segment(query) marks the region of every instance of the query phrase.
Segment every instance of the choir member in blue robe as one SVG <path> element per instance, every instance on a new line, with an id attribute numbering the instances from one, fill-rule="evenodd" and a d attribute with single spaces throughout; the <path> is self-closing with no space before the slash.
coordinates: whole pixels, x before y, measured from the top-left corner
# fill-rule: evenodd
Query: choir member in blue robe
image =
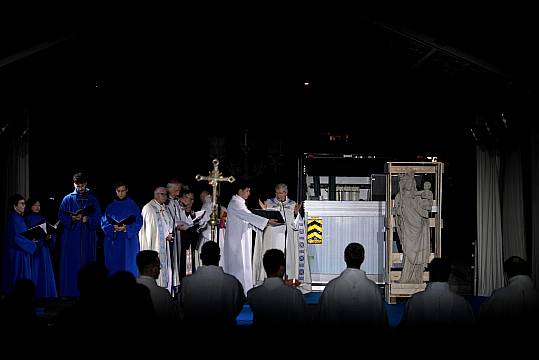
<path id="1" fill-rule="evenodd" d="M 107 207 L 105 213 L 101 219 L 101 226 L 105 234 L 104 243 L 104 250 L 105 264 L 109 270 L 110 274 L 120 271 L 128 271 L 138 278 L 138 273 L 136 261 L 136 257 L 139 251 L 139 239 L 138 234 L 142 226 L 142 219 L 141 212 L 137 204 L 127 195 L 128 191 L 128 185 L 122 182 L 119 182 L 115 185 L 116 197 Z"/>
<path id="2" fill-rule="evenodd" d="M 35 286 L 35 298 L 46 298 L 57 297 L 55 278 L 51 257 L 51 250 L 55 243 L 55 234 L 45 234 L 36 240 L 36 250 L 32 256 L 32 280 Z M 46 219 L 41 213 L 41 205 L 39 200 L 35 199 L 28 199 L 26 205 L 28 210 L 25 216 L 25 222 L 29 228 L 43 223 L 47 223 Z"/>
<path id="3" fill-rule="evenodd" d="M 11 294 L 18 279 L 31 279 L 31 257 L 36 249 L 36 245 L 32 240 L 20 234 L 28 229 L 23 216 L 25 208 L 25 201 L 23 196 L 19 194 L 15 194 L 10 197 L 8 203 L 10 209 L 7 216 L 4 240 L 3 278 L 2 285 L 2 292 L 5 294 Z"/>
<path id="4" fill-rule="evenodd" d="M 96 248 L 97 236 L 96 231 L 99 225 L 101 217 L 101 210 L 97 199 L 91 194 L 87 188 L 87 181 L 85 175 L 81 173 L 76 173 L 73 177 L 75 190 L 63 198 L 60 207 L 58 217 L 63 227 L 61 238 L 59 292 L 61 296 L 79 296 L 79 291 L 77 287 L 77 274 L 81 267 L 91 261 L 96 261 Z"/>

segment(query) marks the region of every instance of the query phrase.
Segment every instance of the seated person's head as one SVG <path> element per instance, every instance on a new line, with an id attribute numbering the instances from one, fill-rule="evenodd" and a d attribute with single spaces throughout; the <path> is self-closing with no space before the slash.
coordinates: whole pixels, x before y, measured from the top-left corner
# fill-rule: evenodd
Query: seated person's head
<path id="1" fill-rule="evenodd" d="M 520 275 L 526 275 L 530 276 L 531 270 L 529 265 L 527 261 L 517 256 L 512 256 L 503 262 L 503 266 L 504 270 L 507 275 L 507 278 L 510 279 L 515 276 Z"/>
<path id="2" fill-rule="evenodd" d="M 136 262 L 140 275 L 148 276 L 152 277 L 156 279 L 159 277 L 161 265 L 160 264 L 159 255 L 157 251 L 151 250 L 142 250 L 137 254 L 136 258 Z"/>
<path id="3" fill-rule="evenodd" d="M 360 269 L 361 266 L 364 260 L 365 252 L 364 248 L 361 244 L 357 243 L 351 243 L 345 248 L 344 255 L 344 259 L 346 264 L 348 268 L 355 268 Z"/>
<path id="4" fill-rule="evenodd" d="M 268 249 L 263 256 L 263 265 L 267 275 L 267 277 L 280 277 L 282 278 L 285 272 L 285 259 L 283 251 L 276 249 Z"/>
<path id="5" fill-rule="evenodd" d="M 94 261 L 88 263 L 82 267 L 79 271 L 77 279 L 77 285 L 80 292 L 81 297 L 96 295 L 103 291 L 107 283 L 108 277 L 108 270 L 104 265 Z"/>
<path id="6" fill-rule="evenodd" d="M 131 272 L 127 271 L 118 271 L 111 275 L 109 282 L 112 286 L 112 287 L 117 289 L 120 288 L 125 288 L 133 285 L 136 284 L 136 280 L 134 276 Z"/>
<path id="7" fill-rule="evenodd" d="M 429 264 L 427 268 L 429 272 L 429 276 L 430 282 L 448 282 L 451 270 L 450 263 L 446 259 L 442 258 L 434 258 Z"/>
<path id="8" fill-rule="evenodd" d="M 201 251 L 200 257 L 203 265 L 213 265 L 218 266 L 220 258 L 220 250 L 219 246 L 216 242 L 212 241 L 208 241 L 202 246 Z"/>

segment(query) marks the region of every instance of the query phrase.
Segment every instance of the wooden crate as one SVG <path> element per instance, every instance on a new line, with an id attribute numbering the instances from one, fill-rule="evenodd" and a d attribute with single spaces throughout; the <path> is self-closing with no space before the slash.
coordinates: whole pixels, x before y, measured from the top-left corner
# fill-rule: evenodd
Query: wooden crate
<path id="1" fill-rule="evenodd" d="M 396 231 L 396 226 L 394 210 L 394 199 L 391 198 L 392 191 L 391 186 L 391 176 L 395 174 L 411 172 L 425 174 L 434 174 L 435 180 L 434 196 L 431 215 L 429 219 L 429 227 L 433 228 L 434 246 L 429 258 L 429 262 L 435 257 L 441 257 L 441 231 L 443 227 L 442 210 L 442 177 L 444 170 L 443 163 L 413 162 L 390 162 L 386 164 L 385 171 L 388 178 L 386 183 L 386 253 L 385 289 L 386 301 L 389 303 L 395 303 L 401 298 L 407 298 L 420 291 L 423 291 L 429 278 L 428 271 L 423 272 L 423 284 L 402 284 L 398 282 L 402 271 L 393 265 L 402 263 L 403 254 L 394 251 L 394 247 L 393 238 Z"/>

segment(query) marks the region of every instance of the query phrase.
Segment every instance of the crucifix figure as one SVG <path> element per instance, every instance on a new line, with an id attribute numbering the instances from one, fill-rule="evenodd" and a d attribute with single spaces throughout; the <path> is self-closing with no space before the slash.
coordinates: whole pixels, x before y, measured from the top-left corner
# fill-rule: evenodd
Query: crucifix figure
<path id="1" fill-rule="evenodd" d="M 199 181 L 206 180 L 213 187 L 212 196 L 212 211 L 209 223 L 211 227 L 211 240 L 217 242 L 217 225 L 219 224 L 218 213 L 218 205 L 217 200 L 218 196 L 217 191 L 218 193 L 217 187 L 220 182 L 228 181 L 228 182 L 232 183 L 236 180 L 233 176 L 223 177 L 221 173 L 218 168 L 219 162 L 216 158 L 212 162 L 214 167 L 212 171 L 210 171 L 208 176 L 195 175 L 196 180 Z"/>

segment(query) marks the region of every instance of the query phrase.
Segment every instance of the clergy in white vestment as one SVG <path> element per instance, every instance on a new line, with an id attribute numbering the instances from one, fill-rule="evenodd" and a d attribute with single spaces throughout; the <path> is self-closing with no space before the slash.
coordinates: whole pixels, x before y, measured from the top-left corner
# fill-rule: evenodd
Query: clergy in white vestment
<path id="1" fill-rule="evenodd" d="M 218 266 L 220 255 L 220 249 L 216 242 L 209 241 L 202 246 L 201 253 L 202 266 L 199 267 L 196 272 L 184 278 L 181 290 L 181 295 L 180 299 L 185 315 L 185 320 L 193 326 L 212 328 L 216 326 L 221 327 L 234 327 L 236 324 L 236 319 L 242 309 L 245 302 L 245 297 L 242 285 L 234 276 L 224 273 L 223 269 Z"/>
<path id="2" fill-rule="evenodd" d="M 474 321 L 474 317 L 471 305 L 461 296 L 451 291 L 448 281 L 450 273 L 450 264 L 444 259 L 440 258 L 436 258 L 431 261 L 428 267 L 430 279 L 424 291 L 419 292 L 413 295 L 407 302 L 403 318 L 401 322 L 402 326 L 419 328 L 422 327 L 441 327 L 470 326 Z"/>
<path id="3" fill-rule="evenodd" d="M 300 283 L 298 287 L 303 294 L 311 291 L 311 277 L 307 253 L 307 248 L 304 243 L 300 247 L 299 235 L 299 231 L 303 218 L 298 213 L 301 206 L 287 197 L 288 192 L 288 188 L 286 184 L 281 183 L 276 185 L 275 190 L 275 197 L 267 200 L 265 203 L 260 202 L 260 206 L 264 209 L 279 211 L 285 221 L 285 225 L 267 227 L 263 232 L 258 232 L 254 247 L 253 266 L 255 286 L 260 285 L 266 277 L 266 273 L 263 268 L 262 259 L 264 253 L 270 249 L 280 249 L 285 253 L 286 265 L 285 279 L 298 279 Z"/>
<path id="4" fill-rule="evenodd" d="M 172 220 L 174 239 L 174 241 L 169 245 L 173 246 L 175 255 L 180 253 L 181 235 L 181 230 L 187 229 L 182 224 L 180 220 L 181 208 L 179 201 L 179 193 L 180 193 L 182 184 L 175 180 L 170 180 L 166 187 L 168 195 L 168 199 L 165 203 L 168 213 Z M 180 272 L 180 260 L 179 256 L 175 256 L 176 261 L 173 265 L 173 267 L 178 269 L 178 275 Z M 174 282 L 173 284 L 174 294 L 177 293 L 179 283 Z"/>
<path id="5" fill-rule="evenodd" d="M 179 283 L 178 268 L 175 266 L 177 255 L 173 245 L 173 220 L 166 208 L 167 192 L 164 187 L 157 187 L 154 192 L 154 199 L 147 203 L 142 210 L 143 224 L 139 234 L 140 250 L 153 250 L 158 252 L 161 263 L 161 271 L 156 283 L 160 286 L 166 288 L 171 292 L 172 286 Z"/>
<path id="6" fill-rule="evenodd" d="M 511 324 L 517 324 L 526 329 L 526 325 L 536 326 L 539 319 L 539 293 L 535 287 L 532 278 L 530 277 L 531 271 L 530 267 L 527 261 L 517 256 L 510 256 L 503 264 L 504 271 L 508 280 L 507 286 L 494 291 L 490 297 L 482 303 L 480 310 L 479 319 L 481 323 L 486 325 L 503 326 Z"/>
<path id="7" fill-rule="evenodd" d="M 285 263 L 284 253 L 278 249 L 270 249 L 263 255 L 263 263 L 267 276 L 262 285 L 256 287 L 248 291 L 247 296 L 247 300 L 253 312 L 253 324 L 258 328 L 265 328 L 278 327 L 282 329 L 287 329 L 285 327 L 305 325 L 306 317 L 306 303 L 301 292 L 296 288 L 286 284 L 283 279 L 284 275 Z"/>
<path id="8" fill-rule="evenodd" d="M 158 286 L 156 281 L 159 277 L 160 271 L 160 261 L 158 251 L 150 250 L 143 250 L 138 253 L 136 259 L 137 266 L 140 275 L 136 282 L 145 286 L 149 289 L 157 321 L 176 321 L 180 319 L 180 310 L 177 305 L 173 300 L 171 295 L 165 288 Z"/>
<path id="9" fill-rule="evenodd" d="M 332 280 L 326 285 L 319 302 L 321 323 L 332 328 L 338 328 L 342 326 L 345 330 L 348 326 L 358 329 L 387 329 L 388 321 L 384 302 L 378 286 L 371 280 L 367 278 L 365 271 L 359 269 L 365 258 L 364 247 L 358 243 L 351 243 L 345 248 L 344 257 L 347 268 L 336 278 Z"/>
<path id="10" fill-rule="evenodd" d="M 249 211 L 246 205 L 246 201 L 250 195 L 250 187 L 245 184 L 239 184 L 237 194 L 232 197 L 227 208 L 227 219 L 223 253 L 223 271 L 236 277 L 240 281 L 245 292 L 253 287 L 252 254 L 252 230 L 262 231 L 269 224 L 276 225 L 276 220 L 269 220 L 263 217 L 256 215 Z"/>

